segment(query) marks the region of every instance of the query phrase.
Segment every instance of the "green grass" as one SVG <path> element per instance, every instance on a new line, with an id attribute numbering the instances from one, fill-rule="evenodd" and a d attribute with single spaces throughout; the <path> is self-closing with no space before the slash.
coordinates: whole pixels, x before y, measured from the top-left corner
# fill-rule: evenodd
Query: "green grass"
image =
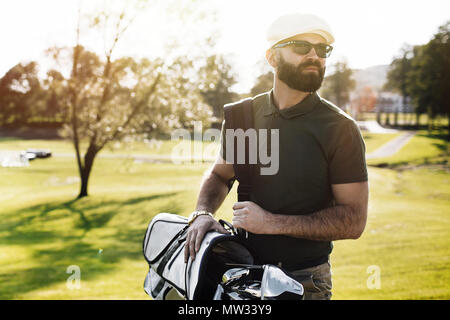
<path id="1" fill-rule="evenodd" d="M 404 146 L 395 154 L 389 157 L 383 158 L 370 159 L 366 162 L 370 165 L 386 164 L 395 165 L 413 164 L 415 165 L 433 163 L 438 163 L 448 159 L 449 151 L 449 144 L 446 140 L 447 134 L 445 130 L 440 131 L 434 131 L 430 132 L 426 131 L 418 131 L 416 135 Z"/>
<path id="2" fill-rule="evenodd" d="M 0 280 L 0 299 L 148 299 L 142 287 L 148 267 L 142 255 L 142 240 L 149 221 L 158 212 L 169 212 L 186 215 L 193 211 L 202 175 L 209 165 L 189 164 L 184 165 L 139 163 L 129 160 L 97 159 L 91 176 L 90 197 L 73 201 L 78 192 L 77 169 L 72 158 L 54 158 L 34 160 L 27 168 L 0 168 Z M 450 289 L 449 204 L 450 199 L 449 174 L 443 171 L 427 169 L 402 171 L 369 167 L 370 189 L 370 207 L 367 228 L 359 240 L 336 241 L 332 255 L 334 299 L 450 299 Z M 69 276 L 66 271 L 71 264 L 81 268 L 81 289 L 70 290 L 65 284 Z M 381 273 L 381 289 L 368 289 L 366 283 L 369 276 L 366 271 L 370 265 L 379 266 Z M 232 204 L 236 201 L 235 188 L 217 213 L 218 217 L 230 220 Z M 54 151 L 57 147 L 58 141 L 44 141 Z M 8 141 L 0 141 L 0 149 L 6 149 Z"/>
<path id="3" fill-rule="evenodd" d="M 147 224 L 154 215 L 162 211 L 188 215 L 194 208 L 196 194 L 205 166 L 180 166 L 160 164 L 137 164 L 127 160 L 123 161 L 98 159 L 92 178 L 90 188 L 91 196 L 78 201 L 73 200 L 78 190 L 78 183 L 69 183 L 76 174 L 74 162 L 61 157 L 34 161 L 29 168 L 0 168 L 0 179 L 11 183 L 2 183 L 0 189 L 2 205 L 0 212 L 0 299 L 139 299 L 146 298 L 141 285 L 148 269 L 141 252 L 143 238 Z M 81 267 L 82 286 L 80 290 L 69 290 L 66 286 L 66 268 L 71 265 L 77 265 Z"/>
<path id="4" fill-rule="evenodd" d="M 334 293 L 335 299 L 450 299 L 450 246 L 450 218 L 449 214 L 450 194 L 449 174 L 438 170 L 418 169 L 399 172 L 387 169 L 369 168 L 370 196 L 368 221 L 365 232 L 359 240 L 336 241 L 332 257 Z M 377 266 L 380 271 L 381 289 L 368 289 L 367 282 L 370 275 L 366 272 L 369 266 Z"/>

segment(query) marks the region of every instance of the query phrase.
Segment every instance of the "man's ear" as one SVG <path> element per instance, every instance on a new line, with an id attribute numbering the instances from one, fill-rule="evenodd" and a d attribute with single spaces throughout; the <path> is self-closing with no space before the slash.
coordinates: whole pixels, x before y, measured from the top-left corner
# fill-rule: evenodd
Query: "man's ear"
<path id="1" fill-rule="evenodd" d="M 274 68 L 278 67 L 277 66 L 277 63 L 276 54 L 274 49 L 271 48 L 266 51 L 266 59 L 269 64 Z"/>

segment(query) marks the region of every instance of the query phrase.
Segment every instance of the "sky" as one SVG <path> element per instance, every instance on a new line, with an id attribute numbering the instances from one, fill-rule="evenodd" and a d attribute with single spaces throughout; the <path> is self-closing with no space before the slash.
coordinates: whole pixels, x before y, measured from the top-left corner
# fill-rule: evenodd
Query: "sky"
<path id="1" fill-rule="evenodd" d="M 155 1 L 147 8 L 137 13 L 136 18 L 117 46 L 115 53 L 116 57 L 126 55 L 151 58 L 166 55 L 167 39 L 176 39 L 177 44 L 184 43 L 177 52 L 187 54 L 204 49 L 202 39 L 212 34 L 215 42 L 214 50 L 225 55 L 233 65 L 239 81 L 234 90 L 243 92 L 251 88 L 253 79 L 269 67 L 264 62 L 264 53 L 266 48 L 265 33 L 270 23 L 281 14 L 299 12 L 316 14 L 328 22 L 335 36 L 334 50 L 326 65 L 345 59 L 352 68 L 361 69 L 377 65 L 389 64 L 405 43 L 412 45 L 423 44 L 429 41 L 440 26 L 450 19 L 450 1 L 446 0 L 375 0 L 325 0 L 317 1 L 289 0 L 186 0 Z M 80 0 L 1 0 L 0 5 L 0 34 L 1 44 L 0 77 L 17 62 L 35 60 L 45 65 L 44 49 L 54 46 L 72 46 L 75 42 L 75 31 Z M 101 54 L 104 50 L 105 42 L 101 34 L 89 31 L 89 25 L 82 20 L 81 42 L 88 48 Z M 125 2 L 118 0 L 85 0 L 81 2 L 81 12 L 88 13 L 99 7 L 121 7 Z M 167 6 L 182 8 L 183 17 L 167 14 Z"/>

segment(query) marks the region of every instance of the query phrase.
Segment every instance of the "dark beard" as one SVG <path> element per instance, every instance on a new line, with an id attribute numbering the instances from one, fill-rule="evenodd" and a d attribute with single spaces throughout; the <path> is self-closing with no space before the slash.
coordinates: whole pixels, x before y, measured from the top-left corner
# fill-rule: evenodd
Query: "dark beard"
<path id="1" fill-rule="evenodd" d="M 277 75 L 278 79 L 284 82 L 289 87 L 292 89 L 304 92 L 315 92 L 320 88 L 323 81 L 325 70 L 318 61 L 313 61 L 309 60 L 297 66 L 286 62 L 281 55 L 279 57 Z M 309 66 L 314 66 L 318 67 L 318 74 L 314 72 L 303 73 L 303 70 Z"/>

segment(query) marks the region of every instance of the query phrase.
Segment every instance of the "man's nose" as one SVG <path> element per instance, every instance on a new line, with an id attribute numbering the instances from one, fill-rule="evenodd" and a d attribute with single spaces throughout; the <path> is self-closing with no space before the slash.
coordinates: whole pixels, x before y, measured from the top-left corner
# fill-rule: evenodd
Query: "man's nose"
<path id="1" fill-rule="evenodd" d="M 314 47 L 311 47 L 311 49 L 306 55 L 307 57 L 314 58 L 318 59 L 319 57 L 316 52 Z"/>

